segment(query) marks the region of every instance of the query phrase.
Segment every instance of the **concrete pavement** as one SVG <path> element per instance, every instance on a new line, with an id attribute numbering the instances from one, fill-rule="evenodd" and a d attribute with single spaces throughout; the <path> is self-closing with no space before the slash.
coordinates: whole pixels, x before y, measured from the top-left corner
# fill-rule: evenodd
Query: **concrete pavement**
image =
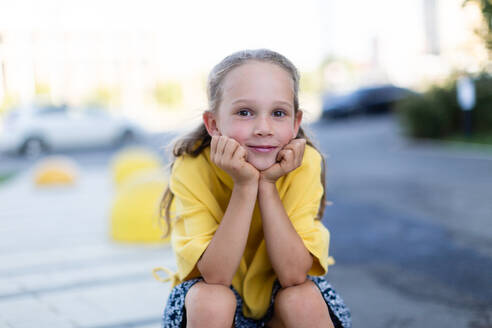
<path id="1" fill-rule="evenodd" d="M 73 187 L 37 188 L 32 184 L 32 171 L 25 171 L 7 184 L 0 187 L 0 327 L 159 327 L 161 314 L 169 289 L 169 284 L 158 283 L 152 276 L 151 271 L 156 266 L 175 266 L 170 248 L 166 245 L 143 246 L 115 244 L 108 239 L 109 212 L 113 191 L 107 167 L 82 168 L 79 184 Z"/>

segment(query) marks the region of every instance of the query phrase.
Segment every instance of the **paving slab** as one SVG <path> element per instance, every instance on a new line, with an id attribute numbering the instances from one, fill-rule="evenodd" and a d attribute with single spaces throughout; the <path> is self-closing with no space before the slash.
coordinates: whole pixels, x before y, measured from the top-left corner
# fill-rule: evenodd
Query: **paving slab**
<path id="1" fill-rule="evenodd" d="M 152 275 L 152 269 L 159 266 L 175 267 L 172 251 L 168 244 L 133 244 L 115 243 L 109 237 L 109 210 L 115 193 L 108 166 L 81 167 L 79 179 L 74 186 L 40 188 L 33 184 L 33 167 L 21 173 L 0 188 L 0 294 L 0 326 L 5 327 L 158 327 L 166 299 L 170 289 L 170 284 L 157 282 Z"/>

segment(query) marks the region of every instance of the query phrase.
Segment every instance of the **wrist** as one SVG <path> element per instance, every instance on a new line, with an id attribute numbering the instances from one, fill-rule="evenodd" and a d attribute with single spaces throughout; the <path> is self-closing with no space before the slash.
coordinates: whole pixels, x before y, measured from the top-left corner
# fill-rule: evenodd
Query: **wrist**
<path id="1" fill-rule="evenodd" d="M 265 179 L 260 179 L 259 183 L 258 184 L 258 192 L 260 193 L 264 193 L 268 192 L 277 191 L 276 186 L 276 182 L 271 180 Z"/>
<path id="2" fill-rule="evenodd" d="M 247 193 L 254 192 L 256 193 L 258 190 L 258 180 L 252 180 L 254 181 L 238 182 L 234 182 L 234 184 L 233 189 L 236 190 Z"/>
<path id="3" fill-rule="evenodd" d="M 275 178 L 269 177 L 263 172 L 261 172 L 259 178 L 259 184 L 271 184 L 275 185 L 278 178 Z"/>

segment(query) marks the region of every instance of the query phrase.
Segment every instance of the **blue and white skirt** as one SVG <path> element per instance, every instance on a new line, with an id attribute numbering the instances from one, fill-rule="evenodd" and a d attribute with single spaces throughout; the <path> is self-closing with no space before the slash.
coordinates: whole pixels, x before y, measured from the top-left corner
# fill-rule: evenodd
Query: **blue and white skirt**
<path id="1" fill-rule="evenodd" d="M 177 328 L 186 327 L 185 296 L 189 289 L 196 283 L 203 280 L 198 278 L 186 281 L 174 287 L 169 296 L 163 315 L 163 328 Z M 313 276 L 308 276 L 318 287 L 328 307 L 332 322 L 336 328 L 347 328 L 351 327 L 351 315 L 349 310 L 342 299 L 327 281 L 325 277 Z M 280 288 L 278 281 L 275 281 L 272 292 L 270 305 L 264 317 L 258 320 L 245 317 L 242 312 L 243 301 L 238 292 L 232 286 L 230 287 L 236 297 L 237 304 L 234 322 L 234 327 L 241 328 L 266 327 L 266 324 L 270 321 L 273 316 L 274 303 L 275 297 Z"/>

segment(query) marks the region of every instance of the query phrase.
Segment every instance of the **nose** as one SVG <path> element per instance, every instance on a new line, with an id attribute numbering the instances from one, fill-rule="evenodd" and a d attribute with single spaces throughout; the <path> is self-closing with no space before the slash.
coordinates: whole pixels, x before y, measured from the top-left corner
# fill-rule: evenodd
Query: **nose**
<path id="1" fill-rule="evenodd" d="M 257 120 L 255 127 L 255 132 L 254 130 L 255 135 L 262 136 L 269 136 L 273 135 L 273 130 L 271 126 L 271 121 L 270 123 L 269 117 L 263 117 L 259 116 Z"/>

